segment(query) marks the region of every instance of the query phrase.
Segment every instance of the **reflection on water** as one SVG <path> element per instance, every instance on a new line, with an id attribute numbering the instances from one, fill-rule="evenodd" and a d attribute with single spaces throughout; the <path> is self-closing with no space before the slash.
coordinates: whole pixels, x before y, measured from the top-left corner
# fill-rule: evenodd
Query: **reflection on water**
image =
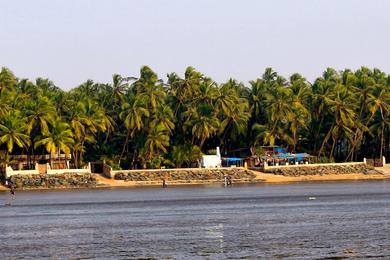
<path id="1" fill-rule="evenodd" d="M 330 258 L 359 257 L 390 258 L 390 182 L 380 181 L 374 182 L 316 183 L 273 185 L 246 185 L 223 188 L 218 186 L 210 187 L 183 187 L 163 189 L 154 188 L 99 190 L 84 190 L 68 192 L 18 192 L 13 207 L 0 207 L 0 259 L 7 259 L 83 259 L 88 258 L 111 259 L 146 258 L 236 258 Z M 0 203 L 4 203 L 7 193 L 0 193 Z"/>

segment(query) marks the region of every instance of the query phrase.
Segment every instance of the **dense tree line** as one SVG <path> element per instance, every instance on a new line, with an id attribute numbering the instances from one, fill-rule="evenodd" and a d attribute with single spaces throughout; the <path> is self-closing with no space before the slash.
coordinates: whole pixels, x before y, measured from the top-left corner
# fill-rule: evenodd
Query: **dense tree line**
<path id="1" fill-rule="evenodd" d="M 84 162 L 104 159 L 115 167 L 129 168 L 138 167 L 184 167 L 196 162 L 201 154 L 220 145 L 223 152 L 237 148 L 267 145 L 282 145 L 292 150 L 304 151 L 328 160 L 347 161 L 359 160 L 363 157 L 379 157 L 389 154 L 390 132 L 390 76 L 378 69 L 362 68 L 356 71 L 347 70 L 339 71 L 329 68 L 311 84 L 301 74 L 294 74 L 287 80 L 268 67 L 262 76 L 246 85 L 232 79 L 220 84 L 191 67 L 187 68 L 183 78 L 175 73 L 167 74 L 167 80 L 161 80 L 149 67 L 143 66 L 138 77 L 126 77 L 114 75 L 111 83 L 106 84 L 96 83 L 90 80 L 69 91 L 64 91 L 47 79 L 38 78 L 35 82 L 17 78 L 7 67 L 0 70 L 0 139 L 1 161 L 9 164 L 10 154 L 26 154 L 30 156 L 47 153 L 56 154 L 62 152 L 71 154 L 76 167 L 82 166 Z"/>

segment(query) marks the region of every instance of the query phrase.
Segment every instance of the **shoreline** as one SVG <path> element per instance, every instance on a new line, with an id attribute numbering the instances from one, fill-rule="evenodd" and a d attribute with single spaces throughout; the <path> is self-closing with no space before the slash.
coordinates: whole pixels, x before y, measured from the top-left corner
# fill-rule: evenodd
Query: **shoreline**
<path id="1" fill-rule="evenodd" d="M 390 165 L 383 168 L 376 168 L 384 174 L 371 174 L 369 175 L 360 173 L 338 174 L 295 176 L 287 176 L 251 171 L 257 176 L 253 179 L 233 179 L 233 184 L 287 184 L 294 183 L 317 182 L 357 181 L 371 181 L 390 180 Z M 45 188 L 27 188 L 21 189 L 27 191 L 37 191 L 76 190 L 88 190 L 114 188 L 138 188 L 157 187 L 161 187 L 162 185 L 161 181 L 129 181 L 109 179 L 99 174 L 96 173 L 97 185 L 92 187 L 67 187 Z M 168 187 L 173 186 L 173 187 L 188 186 L 223 185 L 223 180 L 199 180 L 187 181 L 183 180 L 181 181 L 171 181 L 167 183 Z M 9 191 L 7 187 L 0 185 L 0 191 Z"/>
<path id="2" fill-rule="evenodd" d="M 349 181 L 389 180 L 390 180 L 390 175 L 382 175 L 378 174 L 372 175 L 368 175 L 359 173 L 353 174 L 341 174 L 319 175 L 304 176 L 290 177 L 279 175 L 264 173 L 254 172 L 256 174 L 256 178 L 251 180 L 233 180 L 233 184 L 274 184 L 293 183 L 316 182 L 326 182 Z M 163 183 L 159 182 L 155 182 L 127 181 L 108 179 L 104 178 L 105 177 L 98 176 L 98 183 L 101 183 L 100 187 L 114 188 L 118 188 L 123 187 L 123 188 L 142 187 L 161 187 Z M 179 186 L 204 185 L 223 185 L 223 180 L 211 180 L 209 181 L 175 181 L 167 182 L 168 186 Z"/>
<path id="3" fill-rule="evenodd" d="M 323 182 L 341 182 L 364 181 L 379 181 L 390 180 L 390 175 L 367 175 L 359 173 L 355 174 L 341 174 L 317 175 L 305 176 L 289 177 L 278 175 L 263 173 L 258 173 L 256 178 L 251 180 L 233 180 L 233 184 L 241 185 L 248 184 L 283 184 Z M 97 174 L 98 185 L 91 187 L 67 187 L 45 188 L 25 188 L 18 191 L 60 191 L 69 190 L 67 191 L 80 190 L 109 189 L 114 188 L 159 188 L 162 186 L 162 182 L 152 181 L 127 181 L 108 179 Z M 211 180 L 207 181 L 176 181 L 168 182 L 168 187 L 199 186 L 223 186 L 223 181 L 219 180 Z M 10 189 L 4 186 L 0 186 L 0 191 L 7 191 Z"/>

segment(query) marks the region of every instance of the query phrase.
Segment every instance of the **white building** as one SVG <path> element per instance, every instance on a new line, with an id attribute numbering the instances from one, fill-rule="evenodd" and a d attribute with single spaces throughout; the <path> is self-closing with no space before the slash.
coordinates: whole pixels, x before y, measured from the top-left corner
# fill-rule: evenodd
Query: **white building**
<path id="1" fill-rule="evenodd" d="M 205 168 L 212 168 L 221 167 L 222 165 L 220 150 L 218 146 L 216 149 L 216 155 L 203 155 L 201 161 L 201 166 Z"/>

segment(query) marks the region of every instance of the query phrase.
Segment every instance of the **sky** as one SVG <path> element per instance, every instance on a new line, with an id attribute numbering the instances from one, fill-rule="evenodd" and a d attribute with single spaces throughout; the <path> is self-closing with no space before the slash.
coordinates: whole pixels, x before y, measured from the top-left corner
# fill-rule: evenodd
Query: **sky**
<path id="1" fill-rule="evenodd" d="M 166 73 L 175 72 L 182 76 L 187 66 L 192 66 L 218 82 L 223 82 L 232 77 L 245 83 L 251 80 L 261 77 L 266 67 L 271 67 L 286 78 L 297 71 L 313 82 L 328 66 L 339 70 L 346 68 L 357 69 L 361 66 L 376 67 L 390 74 L 390 1 L 384 0 L 189 0 L 0 0 L 0 66 L 9 67 L 18 77 L 33 79 L 40 77 L 49 78 L 58 86 L 64 89 L 72 89 L 88 79 L 104 83 L 110 83 L 115 72 L 125 76 L 138 76 L 141 65 L 149 65 L 161 78 L 166 79 Z"/>

